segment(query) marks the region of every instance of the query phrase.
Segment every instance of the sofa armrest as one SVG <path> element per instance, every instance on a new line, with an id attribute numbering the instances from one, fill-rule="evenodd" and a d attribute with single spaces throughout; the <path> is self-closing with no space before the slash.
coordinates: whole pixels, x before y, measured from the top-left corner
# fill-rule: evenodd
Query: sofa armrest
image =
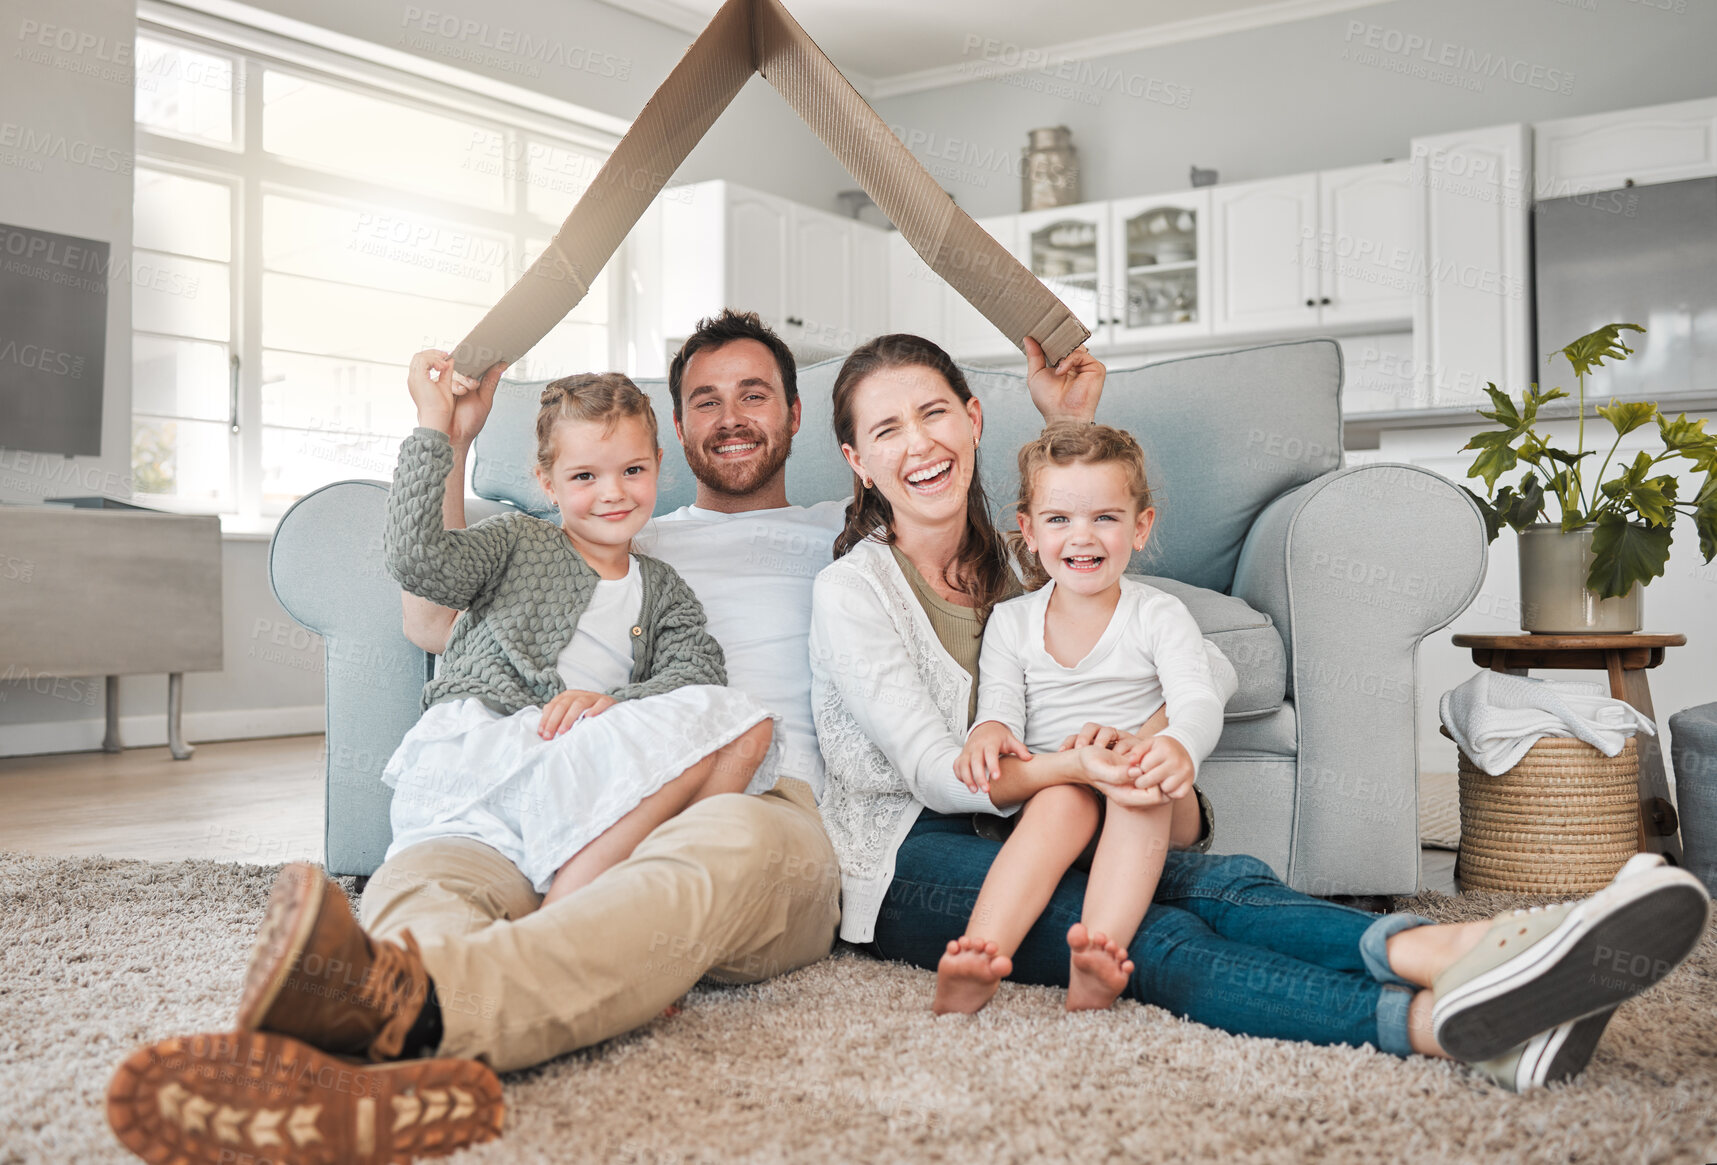
<path id="1" fill-rule="evenodd" d="M 1260 514 L 1242 546 L 1232 592 L 1274 618 L 1288 652 L 1288 682 L 1298 719 L 1299 761 L 1288 881 L 1297 888 L 1320 895 L 1410 893 L 1419 887 L 1416 664 L 1419 641 L 1449 623 L 1473 601 L 1485 575 L 1488 548 L 1479 511 L 1463 491 L 1438 473 L 1406 464 L 1375 464 L 1330 472 L 1281 496 Z"/>
<path id="2" fill-rule="evenodd" d="M 390 812 L 392 790 L 380 781 L 382 769 L 402 738 L 418 718 L 430 657 L 403 637 L 400 589 L 385 568 L 382 543 L 388 485 L 372 481 L 343 481 L 306 494 L 282 516 L 270 548 L 269 570 L 274 593 L 291 617 L 324 639 L 326 692 L 326 814 L 325 863 L 330 873 L 368 875 L 380 864 L 391 839 Z"/>

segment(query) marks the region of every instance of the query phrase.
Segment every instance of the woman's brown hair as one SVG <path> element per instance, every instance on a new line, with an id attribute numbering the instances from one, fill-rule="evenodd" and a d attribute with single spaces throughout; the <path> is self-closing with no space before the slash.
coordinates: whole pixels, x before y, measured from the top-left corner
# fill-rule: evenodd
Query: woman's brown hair
<path id="1" fill-rule="evenodd" d="M 546 385 L 540 397 L 540 409 L 536 423 L 538 465 L 546 472 L 552 469 L 556 451 L 554 436 L 556 427 L 560 421 L 604 422 L 608 433 L 624 417 L 643 418 L 653 447 L 659 449 L 658 424 L 650 399 L 625 375 L 616 372 L 579 374 L 560 378 Z"/>
<path id="2" fill-rule="evenodd" d="M 1153 507 L 1153 496 L 1146 474 L 1145 457 L 1141 446 L 1128 432 L 1106 425 L 1064 421 L 1048 425 L 1039 437 L 1021 448 L 1018 455 L 1019 483 L 1016 513 L 1021 516 L 1029 515 L 1034 500 L 1037 474 L 1047 466 L 1114 463 L 1123 467 L 1127 476 L 1127 488 L 1139 512 Z M 1028 589 L 1037 590 L 1051 581 L 1037 554 L 1028 548 L 1023 534 L 1016 530 L 1006 538 Z"/>
<path id="3" fill-rule="evenodd" d="M 890 334 L 878 337 L 852 351 L 836 376 L 833 392 L 834 429 L 841 445 L 855 446 L 854 402 L 861 384 L 876 371 L 918 365 L 941 375 L 963 405 L 974 397 L 961 371 L 943 349 L 927 339 L 909 334 Z M 974 450 L 973 473 L 967 495 L 967 519 L 961 540 L 945 581 L 973 599 L 980 618 L 986 618 L 991 608 L 1016 590 L 1005 541 L 993 523 Z M 848 508 L 846 526 L 834 542 L 834 558 L 839 558 L 868 537 L 892 546 L 895 540 L 892 508 L 877 487 L 866 488 L 856 473 L 853 478 L 854 500 Z"/>

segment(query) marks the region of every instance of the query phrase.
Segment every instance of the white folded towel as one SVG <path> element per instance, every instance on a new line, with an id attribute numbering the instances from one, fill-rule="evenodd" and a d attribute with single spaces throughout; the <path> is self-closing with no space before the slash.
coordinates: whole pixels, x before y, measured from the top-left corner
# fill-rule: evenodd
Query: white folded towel
<path id="1" fill-rule="evenodd" d="M 1471 761 L 1489 775 L 1499 775 L 1514 767 L 1534 743 L 1546 736 L 1578 738 L 1613 758 L 1637 729 L 1655 736 L 1654 722 L 1624 701 L 1610 697 L 1602 685 L 1586 681 L 1538 679 L 1485 670 L 1441 697 L 1439 710 L 1442 723 Z"/>

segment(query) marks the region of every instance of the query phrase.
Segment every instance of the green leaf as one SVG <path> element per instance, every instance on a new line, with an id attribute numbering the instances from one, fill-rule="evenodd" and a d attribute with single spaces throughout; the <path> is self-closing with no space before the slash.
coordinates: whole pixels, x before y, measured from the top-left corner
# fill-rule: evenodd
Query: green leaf
<path id="1" fill-rule="evenodd" d="M 1717 494 L 1712 494 L 1703 499 L 1693 514 L 1693 519 L 1699 539 L 1700 552 L 1704 561 L 1708 563 L 1717 555 Z"/>
<path id="2" fill-rule="evenodd" d="M 1518 458 L 1514 450 L 1504 443 L 1491 443 L 1474 461 L 1468 472 L 1467 477 L 1483 477 L 1488 488 L 1493 489 L 1498 478 L 1514 468 L 1518 463 Z M 1483 436 L 1507 436 L 1503 434 L 1484 434 Z M 1473 448 L 1474 444 L 1469 444 L 1468 448 Z M 1479 440 L 1475 436 L 1474 443 Z"/>
<path id="3" fill-rule="evenodd" d="M 1499 535 L 1503 520 L 1497 508 L 1489 500 L 1463 485 L 1459 487 L 1473 500 L 1481 513 L 1486 529 L 1487 542 L 1494 542 Z M 1499 496 L 1499 500 L 1510 493 L 1509 487 L 1504 487 Z"/>
<path id="4" fill-rule="evenodd" d="M 1529 473 L 1522 478 L 1519 491 L 1505 506 L 1502 494 L 1498 494 L 1497 505 L 1499 516 L 1512 528 L 1519 533 L 1536 522 L 1541 518 L 1545 505 L 1545 494 L 1535 475 Z M 1505 486 L 1504 495 L 1510 491 Z"/>
<path id="5" fill-rule="evenodd" d="M 1550 478 L 1551 491 L 1557 498 L 1562 514 L 1561 526 L 1564 533 L 1586 524 L 1587 517 L 1582 510 L 1577 480 L 1569 469 L 1562 469 Z"/>
<path id="6" fill-rule="evenodd" d="M 1662 576 L 1669 557 L 1672 533 L 1668 526 L 1650 527 L 1629 522 L 1615 512 L 1606 512 L 1598 517 L 1592 543 L 1594 558 L 1587 582 L 1588 587 L 1605 599 L 1625 595 L 1635 583 L 1648 584 L 1651 579 Z"/>
<path id="7" fill-rule="evenodd" d="M 1683 412 L 1673 423 L 1660 414 L 1656 417 L 1660 430 L 1660 434 L 1665 445 L 1669 450 L 1691 456 L 1703 451 L 1717 449 L 1717 435 L 1705 434 L 1703 430 L 1706 420 L 1689 421 Z"/>
<path id="8" fill-rule="evenodd" d="M 1605 359 L 1623 360 L 1634 351 L 1620 339 L 1620 330 L 1625 329 L 1644 334 L 1644 328 L 1632 323 L 1611 323 L 1571 342 L 1559 351 L 1567 359 L 1577 376 L 1584 376 L 1593 368 L 1602 366 Z"/>
<path id="9" fill-rule="evenodd" d="M 1480 416 L 1514 430 L 1522 426 L 1522 419 L 1512 399 L 1498 389 L 1494 383 L 1487 383 L 1485 390 L 1495 405 L 1494 411 L 1477 410 Z"/>
<path id="10" fill-rule="evenodd" d="M 1656 402 L 1619 402 L 1613 397 L 1610 404 L 1597 407 L 1595 411 L 1611 423 L 1617 432 L 1618 436 L 1622 436 L 1650 422 L 1657 414 Z"/>

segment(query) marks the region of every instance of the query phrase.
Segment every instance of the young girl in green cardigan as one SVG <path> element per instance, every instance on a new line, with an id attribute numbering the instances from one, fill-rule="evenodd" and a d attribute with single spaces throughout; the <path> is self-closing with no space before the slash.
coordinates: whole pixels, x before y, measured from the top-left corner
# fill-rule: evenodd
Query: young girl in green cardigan
<path id="1" fill-rule="evenodd" d="M 768 789 L 774 768 L 773 716 L 745 694 L 727 687 L 723 658 L 695 596 L 669 565 L 630 551 L 630 541 L 653 513 L 661 454 L 654 411 L 644 393 L 620 373 L 571 375 L 545 387 L 537 420 L 537 480 L 559 510 L 559 524 L 514 511 L 462 529 L 446 529 L 442 514 L 443 489 L 453 461 L 449 433 L 463 397 L 495 392 L 499 368 L 474 387 L 458 386 L 448 355 L 430 350 L 414 356 L 407 379 L 420 424 L 403 442 L 388 505 L 385 545 L 388 569 L 406 591 L 461 612 L 423 697 L 424 713 L 389 760 L 382 779 L 394 787 L 390 856 L 432 838 L 467 837 L 489 845 L 513 861 L 548 902 L 572 892 L 620 861 L 656 826 L 706 796 Z"/>

